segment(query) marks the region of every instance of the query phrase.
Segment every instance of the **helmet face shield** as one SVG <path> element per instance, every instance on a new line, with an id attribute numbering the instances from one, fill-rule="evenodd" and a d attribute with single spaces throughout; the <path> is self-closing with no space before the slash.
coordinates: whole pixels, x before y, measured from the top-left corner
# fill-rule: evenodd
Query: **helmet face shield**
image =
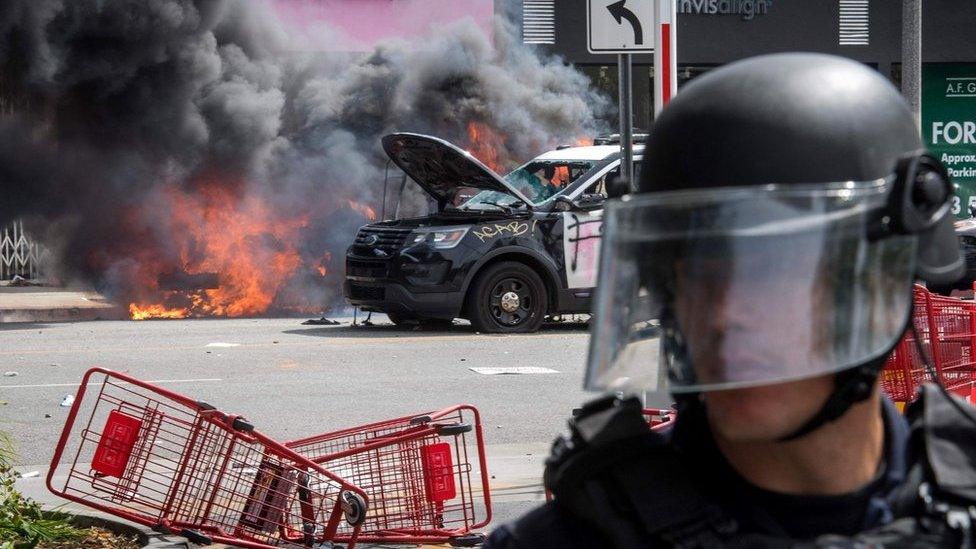
<path id="1" fill-rule="evenodd" d="M 910 313 L 916 244 L 916 236 L 870 237 L 880 224 L 888 190 L 884 180 L 865 183 L 710 189 L 640 195 L 607 204 L 600 272 L 585 387 L 592 390 L 695 392 L 770 384 L 832 373 L 864 363 L 888 351 L 901 336 Z"/>

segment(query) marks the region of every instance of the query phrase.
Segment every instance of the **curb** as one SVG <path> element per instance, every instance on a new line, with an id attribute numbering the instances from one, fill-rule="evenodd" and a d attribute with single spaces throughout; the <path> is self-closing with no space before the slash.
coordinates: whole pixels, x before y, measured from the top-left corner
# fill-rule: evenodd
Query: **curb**
<path id="1" fill-rule="evenodd" d="M 82 308 L 76 307 L 37 309 L 0 309 L 0 323 L 56 322 L 102 320 L 127 320 L 128 316 L 122 308 L 117 306 L 104 306 L 102 307 L 88 307 Z"/>
<path id="2" fill-rule="evenodd" d="M 144 526 L 120 521 L 104 515 L 94 515 L 69 513 L 71 517 L 71 523 L 81 528 L 86 528 L 94 526 L 106 529 L 115 534 L 127 536 L 136 536 L 142 547 L 146 549 L 187 549 L 196 547 L 183 538 L 175 535 L 163 534 Z M 215 544 L 208 547 L 218 548 L 226 546 Z"/>

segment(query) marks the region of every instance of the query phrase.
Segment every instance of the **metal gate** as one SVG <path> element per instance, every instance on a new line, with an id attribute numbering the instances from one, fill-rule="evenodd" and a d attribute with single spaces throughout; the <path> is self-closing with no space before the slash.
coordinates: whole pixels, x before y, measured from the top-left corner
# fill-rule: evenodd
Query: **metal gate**
<path id="1" fill-rule="evenodd" d="M 12 280 L 16 275 L 29 280 L 38 278 L 41 272 L 41 262 L 43 258 L 44 252 L 40 244 L 31 239 L 24 229 L 22 221 L 16 221 L 0 230 L 0 280 Z"/>

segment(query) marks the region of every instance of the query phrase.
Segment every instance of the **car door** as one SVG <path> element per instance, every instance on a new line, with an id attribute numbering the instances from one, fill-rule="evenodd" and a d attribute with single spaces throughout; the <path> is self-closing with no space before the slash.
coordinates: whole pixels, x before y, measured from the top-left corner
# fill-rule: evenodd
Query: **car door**
<path id="1" fill-rule="evenodd" d="M 594 200 L 591 205 L 585 205 L 579 209 L 563 213 L 563 240 L 567 288 L 572 289 L 583 289 L 596 287 L 603 225 L 603 201 Z M 577 203 L 584 195 L 608 197 L 607 188 L 609 182 L 619 175 L 620 162 L 616 161 L 608 166 L 606 170 L 595 176 L 593 181 L 572 197 Z M 639 178 L 640 158 L 634 158 L 634 178 Z"/>

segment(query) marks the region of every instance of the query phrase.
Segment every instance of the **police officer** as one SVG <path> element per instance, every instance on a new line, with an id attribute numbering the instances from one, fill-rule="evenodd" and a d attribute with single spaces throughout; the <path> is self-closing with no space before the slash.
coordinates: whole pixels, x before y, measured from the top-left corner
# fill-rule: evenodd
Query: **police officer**
<path id="1" fill-rule="evenodd" d="M 952 187 L 943 165 L 925 153 L 912 115 L 898 92 L 877 72 L 852 60 L 816 54 L 780 54 L 753 58 L 719 68 L 687 85 L 658 117 L 645 150 L 639 190 L 606 208 L 600 282 L 585 385 L 589 389 L 670 394 L 677 403 L 677 422 L 665 435 L 650 432 L 642 422 L 639 400 L 608 397 L 590 403 L 570 423 L 570 436 L 556 440 L 544 477 L 556 499 L 492 533 L 487 547 L 832 546 L 959 546 L 973 543 L 969 524 L 976 521 L 976 419 L 969 405 L 952 400 L 943 390 L 927 387 L 905 419 L 878 390 L 881 366 L 911 322 L 913 280 L 942 284 L 955 280 L 963 270 L 951 220 Z"/>

